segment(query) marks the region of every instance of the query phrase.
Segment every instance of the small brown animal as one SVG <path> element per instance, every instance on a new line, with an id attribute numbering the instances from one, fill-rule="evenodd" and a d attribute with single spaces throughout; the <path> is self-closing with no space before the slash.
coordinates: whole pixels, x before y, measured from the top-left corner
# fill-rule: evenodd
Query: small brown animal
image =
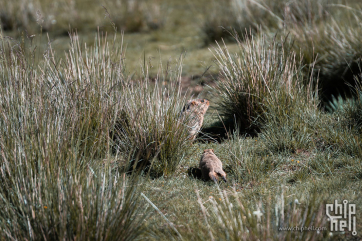
<path id="1" fill-rule="evenodd" d="M 203 154 L 200 160 L 199 167 L 201 170 L 203 179 L 205 180 L 209 179 L 207 177 L 216 182 L 218 181 L 218 176 L 222 176 L 220 177 L 226 182 L 227 182 L 226 178 L 226 174 L 223 170 L 222 167 L 222 163 L 214 153 L 214 149 L 205 149 Z"/>
<path id="2" fill-rule="evenodd" d="M 186 123 L 189 129 L 189 137 L 190 141 L 195 139 L 197 134 L 200 130 L 203 123 L 204 117 L 205 114 L 209 106 L 209 101 L 205 99 L 192 99 L 187 102 L 183 109 L 181 113 L 181 118 L 187 119 Z"/>

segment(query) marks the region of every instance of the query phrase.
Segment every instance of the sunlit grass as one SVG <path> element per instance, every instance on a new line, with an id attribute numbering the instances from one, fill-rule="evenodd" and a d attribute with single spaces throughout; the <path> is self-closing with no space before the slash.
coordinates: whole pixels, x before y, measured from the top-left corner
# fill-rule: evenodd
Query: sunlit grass
<path id="1" fill-rule="evenodd" d="M 186 126 L 187 119 L 184 120 L 180 118 L 181 111 L 186 102 L 186 96 L 181 93 L 180 81 L 182 68 L 179 63 L 174 69 L 160 70 L 159 74 L 153 84 L 148 75 L 147 65 L 145 66 L 144 73 L 144 79 L 137 83 L 133 83 L 128 86 L 124 87 L 124 105 L 116 124 L 114 134 L 116 149 L 124 154 L 130 156 L 139 163 L 132 162 L 132 168 L 139 166 L 151 166 L 152 175 L 172 175 L 185 156 L 184 150 L 190 143 Z"/>
<path id="2" fill-rule="evenodd" d="M 344 5 L 331 5 L 323 1 L 262 1 L 230 1 L 248 7 L 240 9 L 222 2 L 225 9 L 217 9 L 221 2 L 215 1 L 206 6 L 199 2 L 189 3 L 169 2 L 172 8 L 166 11 L 162 2 L 154 0 L 144 7 L 143 2 L 137 2 L 136 12 L 130 11 L 130 1 L 107 2 L 109 6 L 94 8 L 90 5 L 81 9 L 77 2 L 68 1 L 42 8 L 43 22 L 33 23 L 37 11 L 21 16 L 22 11 L 10 15 L 20 39 L 6 37 L 10 32 L 1 32 L 0 61 L 0 239 L 35 240 L 139 240 L 241 240 L 291 240 L 356 239 L 349 233 L 329 233 L 329 223 L 324 211 L 325 203 L 346 200 L 361 207 L 362 150 L 361 146 L 359 42 L 359 11 Z M 204 44 L 202 36 L 194 36 L 206 25 L 193 19 L 232 18 L 231 11 L 245 13 L 237 24 L 253 30 L 252 34 L 232 40 L 238 44 L 220 43 L 209 50 L 200 48 Z M 187 141 L 187 121 L 179 117 L 185 103 L 192 98 L 203 98 L 206 94 L 211 106 L 206 114 L 201 136 L 193 142 Z M 222 162 L 228 177 L 228 183 L 207 182 L 189 174 L 198 167 L 203 150 L 213 148 Z M 335 87 L 328 76 L 339 77 L 349 63 L 353 63 L 349 72 L 354 99 L 336 96 L 328 105 L 328 113 L 320 108 L 323 92 L 321 81 Z M 281 232 L 280 227 L 300 227 L 304 225 L 328 228 L 319 232 Z M 185 92 L 185 79 L 195 73 L 199 75 L 189 79 L 194 85 L 198 82 L 204 89 L 198 96 Z M 69 28 L 68 21 L 79 25 L 78 34 L 71 32 L 70 39 L 56 38 L 55 28 L 62 32 Z M 100 22 L 100 29 L 110 29 L 112 39 L 100 31 L 93 40 L 83 35 L 88 29 L 95 29 Z M 52 23 L 45 17 L 55 11 L 64 14 L 65 21 Z M 114 34 L 116 29 L 139 32 L 118 37 Z M 127 4 L 126 13 L 117 17 L 119 4 Z M 211 129 L 216 126 L 223 136 L 215 139 Z M 46 48 L 38 48 L 39 38 L 47 39 Z M 221 72 L 212 80 L 207 78 L 208 71 Z M 31 24 L 44 34 L 32 36 Z M 199 17 L 202 8 L 214 15 Z M 5 2 L 6 9 L 22 2 Z M 208 68 L 212 53 L 216 64 Z M 217 19 L 208 26 L 224 25 Z M 215 15 L 214 10 L 221 10 L 228 14 Z M 158 45 L 157 59 L 151 49 Z M 69 45 L 69 50 L 61 54 L 64 45 Z M 357 221 L 358 239 L 362 227 Z M 192 58 L 185 69 L 182 63 Z M 179 52 L 189 50 L 180 58 Z M 147 21 L 157 23 L 149 27 Z M 30 28 L 22 32 L 24 25 Z M 155 31 L 147 32 L 153 26 Z M 168 56 L 177 51 L 178 55 Z M 358 212 L 357 220 L 362 218 Z"/>
<path id="3" fill-rule="evenodd" d="M 64 61 L 57 61 L 50 47 L 44 57 L 44 65 L 38 67 L 33 65 L 29 51 L 5 39 L 1 40 L 1 88 L 0 147 L 1 151 L 0 174 L 0 204 L 1 208 L 0 220 L 1 238 L 37 240 L 42 239 L 60 240 L 81 239 L 113 239 L 132 240 L 144 232 L 143 221 L 150 213 L 141 208 L 140 189 L 137 185 L 137 177 L 130 177 L 110 164 L 111 144 L 109 133 L 115 122 L 115 114 L 123 101 L 122 92 L 113 87 L 124 80 L 122 58 L 122 48 L 111 51 L 105 38 L 97 37 L 97 45 L 90 49 L 82 48 L 75 33 L 71 39 L 71 50 Z"/>

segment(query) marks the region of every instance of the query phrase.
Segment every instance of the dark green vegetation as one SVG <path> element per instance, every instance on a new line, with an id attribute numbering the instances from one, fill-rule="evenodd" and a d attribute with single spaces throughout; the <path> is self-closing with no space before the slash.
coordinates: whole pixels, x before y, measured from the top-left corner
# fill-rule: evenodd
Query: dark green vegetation
<path id="1" fill-rule="evenodd" d="M 355 239 L 350 232 L 330 234 L 324 204 L 345 200 L 357 205 L 357 239 L 361 239 L 362 229 L 361 194 L 362 164 L 361 131 L 362 117 L 361 24 L 362 14 L 359 1 L 317 0 L 290 1 L 248 0 L 206 1 L 105 1 L 103 5 L 87 0 L 71 1 L 0 1 L 0 17 L 2 29 L 0 36 L 0 240 L 132 240 L 137 239 L 160 240 L 180 239 L 185 240 L 288 240 Z M 188 98 L 198 95 L 209 99 L 211 106 L 206 115 L 202 132 L 194 143 L 188 140 L 184 121 L 178 117 Z M 228 183 L 205 182 L 194 174 L 203 150 L 211 147 L 221 160 L 227 173 Z M 327 230 L 298 232 L 279 231 L 280 227 L 302 227 L 327 228 Z M 223 25 L 235 38 L 220 31 Z M 70 25 L 77 30 L 65 37 Z M 216 39 L 218 44 L 210 45 Z"/>

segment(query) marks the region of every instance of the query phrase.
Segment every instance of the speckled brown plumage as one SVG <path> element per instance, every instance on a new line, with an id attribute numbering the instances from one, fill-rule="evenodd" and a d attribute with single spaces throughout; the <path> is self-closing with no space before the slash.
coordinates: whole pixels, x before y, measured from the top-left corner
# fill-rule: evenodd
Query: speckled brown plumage
<path id="1" fill-rule="evenodd" d="M 215 155 L 213 149 L 205 149 L 203 154 L 200 160 L 199 167 L 201 170 L 203 179 L 206 180 L 209 178 L 214 181 L 218 181 L 218 176 L 219 176 L 226 182 L 227 182 L 226 178 L 226 174 L 223 170 L 222 167 L 222 163 L 219 158 Z"/>

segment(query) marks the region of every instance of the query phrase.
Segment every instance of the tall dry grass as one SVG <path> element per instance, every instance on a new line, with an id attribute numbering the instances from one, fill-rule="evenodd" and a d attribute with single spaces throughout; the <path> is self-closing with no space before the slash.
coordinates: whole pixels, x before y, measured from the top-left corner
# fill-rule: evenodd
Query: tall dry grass
<path id="1" fill-rule="evenodd" d="M 296 57 L 296 53 L 292 51 L 287 43 L 291 40 L 286 38 L 279 40 L 275 39 L 269 39 L 265 36 L 262 36 L 258 39 L 251 38 L 244 43 L 238 39 L 239 52 L 234 54 L 230 53 L 225 46 L 219 46 L 213 50 L 220 69 L 220 80 L 215 88 L 222 98 L 220 105 L 221 112 L 225 119 L 229 119 L 234 120 L 241 131 L 259 131 L 263 124 L 267 119 L 291 113 L 302 105 L 315 105 L 314 89 L 309 85 L 303 86 L 303 76 L 301 70 L 302 66 Z"/>
<path id="2" fill-rule="evenodd" d="M 180 118 L 181 111 L 186 102 L 186 95 L 181 93 L 181 86 L 182 60 L 181 60 L 173 67 L 169 66 L 164 70 L 160 64 L 159 73 L 152 84 L 148 72 L 148 65 L 143 69 L 144 79 L 137 83 L 133 83 L 130 87 L 125 89 L 124 94 L 125 102 L 114 132 L 117 146 L 119 151 L 124 153 L 139 161 L 133 163 L 134 166 L 147 166 L 151 165 L 152 175 L 169 175 L 173 173 L 185 157 L 184 152 L 184 148 L 189 144 L 187 126 L 187 119 Z"/>
<path id="3" fill-rule="evenodd" d="M 221 40 L 233 40 L 232 35 L 239 35 L 240 38 L 247 38 L 260 31 L 265 32 L 271 31 L 273 32 L 291 27 L 295 25 L 310 25 L 324 21 L 329 17 L 330 4 L 340 2 L 336 0 L 331 1 L 325 0 L 310 1 L 312 0 L 295 1 L 277 0 L 279 1 L 267 0 L 235 0 L 221 1 L 213 0 L 209 5 L 205 7 L 206 11 L 205 16 L 204 23 L 201 29 L 204 34 L 204 40 L 206 44 Z"/>
<path id="4" fill-rule="evenodd" d="M 81 46 L 77 34 L 72 34 L 71 39 L 71 48 L 64 60 L 57 60 L 50 45 L 48 50 L 44 54 L 44 63 L 40 66 L 34 66 L 32 53 L 26 48 L 22 48 L 27 44 L 13 42 L 1 36 L 0 87 L 1 104 L 0 108 L 0 149 L 1 153 L 0 162 L 0 226 L 2 239 L 36 240 L 41 239 L 79 239 L 132 240 L 144 233 L 143 221 L 150 213 L 141 207 L 140 190 L 137 177 L 127 176 L 120 170 L 110 164 L 112 160 L 117 161 L 117 157 L 111 157 L 112 144 L 109 134 L 115 123 L 118 111 L 123 102 L 123 92 L 116 87 L 125 80 L 122 57 L 123 49 L 114 45 L 109 47 L 106 37 L 97 36 L 96 45 L 91 48 Z"/>
<path id="5" fill-rule="evenodd" d="M 27 0 L 11 1 L 1 0 L 0 3 L 0 24 L 2 29 L 6 31 L 16 31 L 20 30 L 29 32 L 29 36 L 35 33 L 40 29 L 45 32 L 50 32 L 58 34 L 66 34 L 71 29 L 77 29 L 79 32 L 94 31 L 98 25 L 103 30 L 107 30 L 112 31 L 114 27 L 123 32 L 138 32 L 148 30 L 155 30 L 163 27 L 166 18 L 168 14 L 166 2 L 161 0 L 144 1 L 124 0 L 103 1 L 99 2 L 82 0 L 78 1 L 70 0 L 62 0 L 54 2 L 47 0 Z M 110 18 L 114 26 L 109 25 Z"/>
<path id="6" fill-rule="evenodd" d="M 189 232 L 181 232 L 181 236 L 185 239 L 203 240 L 207 239 L 214 240 L 330 240 L 334 238 L 327 229 L 327 219 L 324 214 L 323 196 L 313 193 L 309 195 L 301 202 L 297 199 L 286 198 L 283 185 L 279 190 L 277 194 L 268 197 L 266 202 L 254 200 L 252 201 L 245 200 L 242 196 L 234 191 L 229 192 L 219 189 L 219 193 L 215 196 L 211 196 L 206 199 L 201 198 L 198 190 L 196 193 L 201 211 L 202 221 L 188 223 Z M 288 231 L 288 228 L 295 231 Z M 306 231 L 307 227 L 311 230 Z"/>

